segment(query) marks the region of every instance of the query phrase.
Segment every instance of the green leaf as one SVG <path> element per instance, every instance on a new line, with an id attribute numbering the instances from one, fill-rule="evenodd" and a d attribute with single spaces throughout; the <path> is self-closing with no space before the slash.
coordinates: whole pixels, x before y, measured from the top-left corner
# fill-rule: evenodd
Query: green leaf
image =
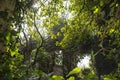
<path id="1" fill-rule="evenodd" d="M 56 39 L 56 35 L 52 34 L 54 35 L 51 35 L 52 40 L 53 39 Z"/>
<path id="2" fill-rule="evenodd" d="M 120 6 L 118 5 L 120 4 L 116 4 L 116 7 Z"/>
<path id="3" fill-rule="evenodd" d="M 57 36 L 60 36 L 63 35 L 59 32 L 58 31 Z"/>
<path id="4" fill-rule="evenodd" d="M 51 23 L 50 26 L 53 27 L 54 25 L 55 24 Z"/>
<path id="5" fill-rule="evenodd" d="M 100 11 L 101 10 L 97 7 L 93 8 L 95 9 L 93 13 L 96 14 L 98 14 Z"/>
<path id="6" fill-rule="evenodd" d="M 61 76 L 54 75 L 51 77 L 55 80 L 63 80 L 65 79 Z"/>
<path id="7" fill-rule="evenodd" d="M 13 56 L 17 53 L 15 51 L 11 51 L 11 56 Z"/>
<path id="8" fill-rule="evenodd" d="M 108 78 L 104 78 L 104 80 L 113 80 L 109 78 Z"/>
<path id="9" fill-rule="evenodd" d="M 6 35 L 6 37 L 5 37 L 8 42 L 10 41 L 10 34 L 11 36 L 10 32 L 7 32 Z"/>
<path id="10" fill-rule="evenodd" d="M 109 33 L 111 34 L 116 31 L 114 29 L 110 29 Z"/>
<path id="11" fill-rule="evenodd" d="M 71 71 L 69 73 L 67 76 L 67 77 L 71 75 L 80 73 L 81 71 L 81 69 L 77 67 L 75 68 Z"/>
<path id="12" fill-rule="evenodd" d="M 75 80 L 75 79 L 72 75 L 71 77 L 66 80 Z"/>

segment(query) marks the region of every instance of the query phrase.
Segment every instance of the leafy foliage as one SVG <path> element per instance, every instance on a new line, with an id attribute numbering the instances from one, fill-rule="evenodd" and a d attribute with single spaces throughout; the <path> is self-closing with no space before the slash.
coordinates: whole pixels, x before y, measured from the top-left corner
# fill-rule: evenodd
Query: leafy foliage
<path id="1" fill-rule="evenodd" d="M 17 79 L 24 80 L 29 79 L 52 80 L 76 80 L 80 79 L 91 80 L 101 80 L 103 75 L 103 80 L 116 80 L 120 79 L 120 50 L 120 32 L 119 34 L 120 28 L 120 1 L 118 0 L 73 0 L 43 0 L 12 0 L 8 1 L 2 0 L 0 2 L 0 60 L 0 79 L 5 80 L 12 80 Z M 90 69 L 81 69 L 77 67 L 77 63 L 80 61 L 80 57 L 84 57 L 88 53 L 91 57 L 91 64 Z M 60 72 L 60 75 L 56 75 L 56 71 Z M 57 65 L 57 70 L 56 68 Z"/>
<path id="2" fill-rule="evenodd" d="M 80 71 L 80 68 L 74 68 L 72 71 L 71 70 L 67 76 L 70 76 L 71 75 L 80 73 L 81 69 Z"/>

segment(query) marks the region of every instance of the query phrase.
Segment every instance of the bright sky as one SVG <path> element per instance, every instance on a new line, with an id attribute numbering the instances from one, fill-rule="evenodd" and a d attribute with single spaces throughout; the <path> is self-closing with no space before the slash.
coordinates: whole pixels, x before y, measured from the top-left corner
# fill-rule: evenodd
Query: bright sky
<path id="1" fill-rule="evenodd" d="M 78 62 L 77 66 L 80 67 L 84 67 L 88 68 L 89 66 L 90 56 L 85 56 L 84 59 L 83 59 L 79 62 Z"/>

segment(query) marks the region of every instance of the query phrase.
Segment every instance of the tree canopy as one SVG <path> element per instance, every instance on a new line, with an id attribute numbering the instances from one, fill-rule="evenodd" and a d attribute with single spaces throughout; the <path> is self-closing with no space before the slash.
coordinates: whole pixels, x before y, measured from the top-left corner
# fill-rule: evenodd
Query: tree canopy
<path id="1" fill-rule="evenodd" d="M 120 28 L 120 1 L 118 0 L 60 0 L 1 0 L 0 3 L 0 79 L 3 80 L 119 80 L 120 78 L 120 32 L 119 34 Z M 81 61 L 84 56 L 90 57 L 89 68 L 78 68 L 77 64 Z"/>

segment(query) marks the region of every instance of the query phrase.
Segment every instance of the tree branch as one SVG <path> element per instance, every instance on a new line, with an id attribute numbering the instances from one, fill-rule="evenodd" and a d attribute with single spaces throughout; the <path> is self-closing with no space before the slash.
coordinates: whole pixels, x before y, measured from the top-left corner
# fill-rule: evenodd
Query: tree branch
<path id="1" fill-rule="evenodd" d="M 40 47 L 42 47 L 43 43 L 43 39 L 41 33 L 40 33 L 36 24 L 35 17 L 36 17 L 35 13 L 36 15 L 36 11 L 34 11 L 34 26 L 36 29 L 38 33 L 41 40 L 41 44 L 37 47 L 35 54 L 34 61 L 32 64 L 32 65 L 36 65 L 35 64 L 37 60 L 37 57 Z"/>

